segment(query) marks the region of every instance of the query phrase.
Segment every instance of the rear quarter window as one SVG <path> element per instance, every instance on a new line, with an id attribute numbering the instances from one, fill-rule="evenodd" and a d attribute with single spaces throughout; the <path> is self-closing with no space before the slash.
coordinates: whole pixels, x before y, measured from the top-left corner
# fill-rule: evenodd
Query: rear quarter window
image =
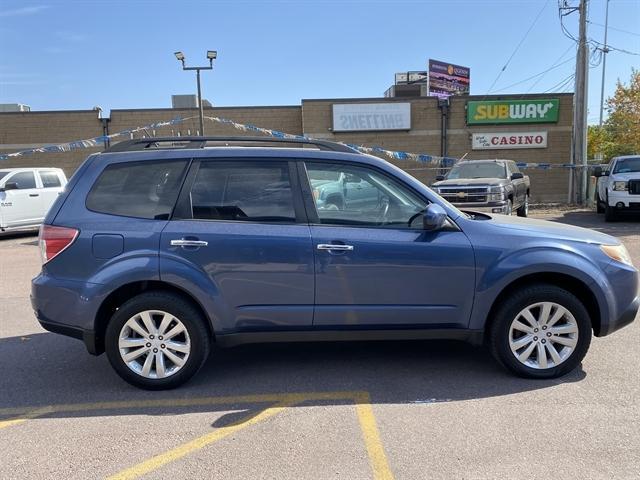
<path id="1" fill-rule="evenodd" d="M 187 160 L 172 160 L 168 161 L 150 161 L 114 164 L 107 167 L 100 175 L 93 186 L 86 200 L 86 205 L 88 209 L 96 212 L 114 215 L 148 219 L 168 219 L 174 207 L 187 164 Z"/>

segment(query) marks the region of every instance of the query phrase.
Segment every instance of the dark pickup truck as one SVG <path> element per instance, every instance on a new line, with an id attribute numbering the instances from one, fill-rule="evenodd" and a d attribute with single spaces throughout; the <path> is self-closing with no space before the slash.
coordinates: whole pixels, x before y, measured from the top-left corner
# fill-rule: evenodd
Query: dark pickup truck
<path id="1" fill-rule="evenodd" d="M 444 176 L 438 176 L 436 183 L 432 184 L 432 189 L 445 199 L 460 209 L 464 209 L 511 215 L 515 209 L 518 216 L 524 217 L 528 216 L 530 188 L 530 182 L 529 177 L 522 174 L 513 160 L 475 160 L 459 162 Z"/>

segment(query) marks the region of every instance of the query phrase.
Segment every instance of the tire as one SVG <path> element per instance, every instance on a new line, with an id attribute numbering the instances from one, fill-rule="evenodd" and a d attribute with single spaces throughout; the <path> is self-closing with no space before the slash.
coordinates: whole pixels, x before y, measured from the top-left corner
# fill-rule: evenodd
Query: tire
<path id="1" fill-rule="evenodd" d="M 192 304 L 180 296 L 169 292 L 155 291 L 141 294 L 127 301 L 115 312 L 107 326 L 105 337 L 105 348 L 109 361 L 116 372 L 127 382 L 139 388 L 150 390 L 160 390 L 176 388 L 186 382 L 202 367 L 210 352 L 210 337 L 201 314 Z M 146 326 L 143 316 L 154 324 L 156 331 L 143 337 L 142 333 L 151 331 Z M 122 355 L 139 354 L 127 363 Z M 149 362 L 151 368 L 145 375 L 146 359 L 153 355 Z M 161 330 L 173 336 L 164 339 L 160 334 Z M 132 344 L 125 347 L 123 341 Z M 171 332 L 181 332 L 176 335 Z M 175 363 L 170 359 L 177 359 Z"/>
<path id="2" fill-rule="evenodd" d="M 507 202 L 507 209 L 504 214 L 509 216 L 512 215 L 513 211 L 513 203 L 512 199 L 508 199 Z"/>
<path id="3" fill-rule="evenodd" d="M 605 207 L 605 221 L 608 222 L 613 222 L 617 220 L 617 213 L 614 207 L 609 206 L 608 198 Z"/>
<path id="4" fill-rule="evenodd" d="M 557 378 L 570 372 L 578 366 L 586 354 L 591 341 L 592 329 L 590 318 L 586 308 L 575 295 L 559 287 L 549 284 L 533 284 L 515 292 L 498 307 L 493 322 L 489 327 L 488 341 L 492 354 L 502 366 L 521 377 L 539 379 Z M 563 315 L 548 328 L 540 322 L 533 326 L 522 314 L 526 309 L 539 321 L 545 304 L 551 304 L 548 317 L 549 322 L 553 320 L 556 312 Z M 530 331 L 520 330 L 520 326 L 515 326 L 517 320 L 525 327 L 530 327 Z M 519 360 L 515 355 L 520 355 L 523 360 Z M 525 356 L 530 347 L 529 356 Z M 544 355 L 544 360 L 540 354 L 540 350 Z M 551 349 L 555 350 L 555 358 Z"/>
<path id="5" fill-rule="evenodd" d="M 599 193 L 596 189 L 595 195 L 596 207 L 596 212 L 599 214 L 601 214 L 605 212 L 605 208 L 603 202 L 600 200 Z"/>
<path id="6" fill-rule="evenodd" d="M 529 206 L 529 193 L 526 193 L 524 202 L 522 206 L 517 209 L 517 216 L 522 217 L 526 217 L 528 216 Z"/>

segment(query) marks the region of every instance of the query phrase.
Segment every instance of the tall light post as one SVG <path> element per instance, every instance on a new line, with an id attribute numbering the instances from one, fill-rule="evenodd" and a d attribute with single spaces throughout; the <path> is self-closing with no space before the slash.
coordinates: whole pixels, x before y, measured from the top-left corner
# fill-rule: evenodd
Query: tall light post
<path id="1" fill-rule="evenodd" d="M 177 60 L 181 62 L 183 71 L 184 70 L 196 71 L 197 85 L 197 91 L 199 110 L 199 115 L 200 135 L 204 137 L 204 121 L 202 97 L 201 93 L 200 70 L 213 70 L 213 62 L 217 57 L 217 51 L 208 50 L 206 56 L 209 61 L 209 66 L 199 67 L 187 67 L 185 64 L 185 55 L 180 51 L 174 53 Z"/>

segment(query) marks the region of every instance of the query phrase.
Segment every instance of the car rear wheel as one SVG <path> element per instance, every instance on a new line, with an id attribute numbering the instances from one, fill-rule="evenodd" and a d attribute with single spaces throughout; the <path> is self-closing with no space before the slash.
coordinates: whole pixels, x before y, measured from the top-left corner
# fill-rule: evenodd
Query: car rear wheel
<path id="1" fill-rule="evenodd" d="M 130 384 L 144 389 L 157 390 L 174 388 L 186 382 L 199 370 L 208 356 L 210 347 L 209 336 L 202 317 L 196 308 L 180 296 L 166 292 L 149 292 L 137 296 L 124 303 L 115 313 L 107 327 L 105 338 L 105 347 L 110 363 L 119 375 Z"/>
<path id="2" fill-rule="evenodd" d="M 493 355 L 502 365 L 519 376 L 530 378 L 557 378 L 575 369 L 583 359 L 589 347 L 591 339 L 591 325 L 588 312 L 578 298 L 571 293 L 553 285 L 539 284 L 527 287 L 517 292 L 505 301 L 498 309 L 493 323 L 490 327 L 489 340 Z"/>
<path id="3" fill-rule="evenodd" d="M 529 208 L 529 196 L 528 192 L 525 196 L 524 202 L 522 206 L 520 206 L 517 210 L 517 215 L 520 217 L 526 217 L 528 216 Z"/>

